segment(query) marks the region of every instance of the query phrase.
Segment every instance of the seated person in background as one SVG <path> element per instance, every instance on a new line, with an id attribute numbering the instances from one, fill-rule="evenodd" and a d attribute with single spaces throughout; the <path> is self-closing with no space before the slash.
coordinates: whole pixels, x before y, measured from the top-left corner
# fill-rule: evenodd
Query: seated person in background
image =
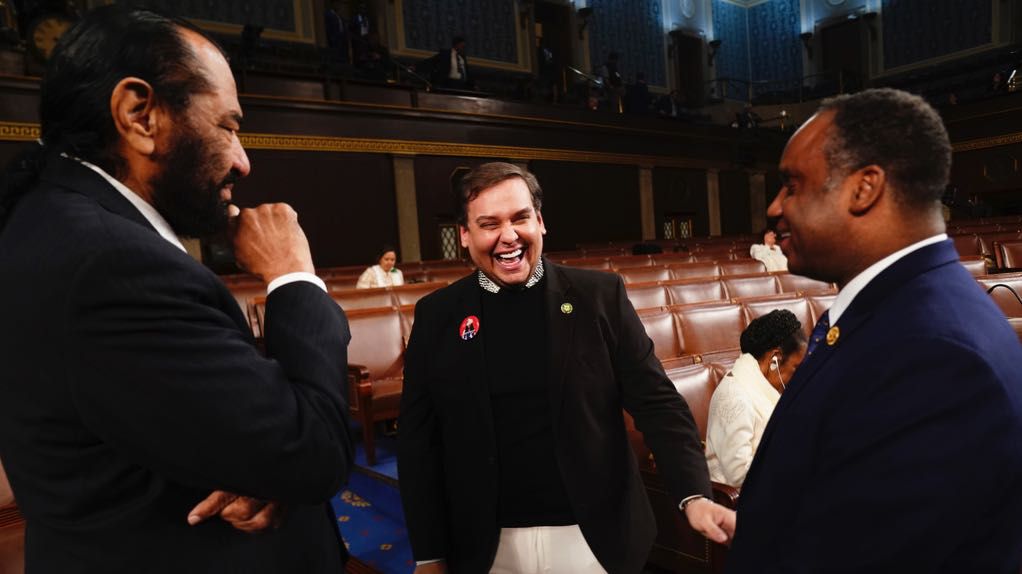
<path id="1" fill-rule="evenodd" d="M 787 310 L 777 309 L 752 321 L 741 335 L 740 342 L 742 354 L 715 390 L 709 405 L 706 440 L 706 454 L 711 480 L 741 488 L 767 423 L 785 385 L 804 357 L 807 343 L 801 324 L 794 314 Z"/>
<path id="2" fill-rule="evenodd" d="M 753 244 L 750 249 L 750 253 L 751 257 L 764 263 L 766 267 L 767 271 L 787 271 L 787 259 L 776 242 L 776 235 L 774 230 L 767 228 L 763 234 L 763 244 Z"/>
<path id="3" fill-rule="evenodd" d="M 361 289 L 404 285 L 403 273 L 395 267 L 396 261 L 396 252 L 391 246 L 385 246 L 381 249 L 378 264 L 371 266 L 364 271 L 357 281 L 356 288 Z"/>

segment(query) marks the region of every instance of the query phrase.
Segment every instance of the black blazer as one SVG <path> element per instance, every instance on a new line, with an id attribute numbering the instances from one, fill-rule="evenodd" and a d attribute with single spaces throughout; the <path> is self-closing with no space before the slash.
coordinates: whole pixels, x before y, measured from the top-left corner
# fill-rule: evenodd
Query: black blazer
<path id="1" fill-rule="evenodd" d="M 4 315 L 0 327 L 0 454 L 26 522 L 26 569 L 30 572 L 340 572 L 344 553 L 327 501 L 344 483 L 353 458 L 343 383 L 349 335 L 345 316 L 325 293 L 314 285 L 296 283 L 276 289 L 267 300 L 265 335 L 269 359 L 259 355 L 237 303 L 215 275 L 158 235 L 134 207 L 97 174 L 74 161 L 58 158 L 46 169 L 39 184 L 20 201 L 0 235 L 0 299 Z M 192 528 L 185 522 L 189 510 L 216 488 L 286 503 L 287 511 L 281 528 L 254 535 L 236 531 L 218 518 Z"/>
<path id="2" fill-rule="evenodd" d="M 624 427 L 622 408 L 628 410 L 651 448 L 669 490 L 679 499 L 695 494 L 711 495 L 707 469 L 696 426 L 687 405 L 665 375 L 621 282 L 616 275 L 563 267 L 544 261 L 549 353 L 547 371 L 556 455 L 572 508 L 586 540 L 603 567 L 612 574 L 639 572 L 645 563 L 655 535 L 655 522 Z M 445 558 L 454 573 L 487 572 L 495 555 L 499 532 L 497 524 L 497 455 L 483 350 L 486 325 L 473 340 L 461 340 L 458 327 L 467 315 L 480 316 L 481 292 L 475 273 L 419 301 L 406 359 L 399 434 L 399 471 L 401 492 L 414 556 L 418 560 Z M 571 313 L 561 311 L 564 303 L 571 304 Z"/>
<path id="3" fill-rule="evenodd" d="M 860 292 L 836 323 L 839 335 L 831 346 L 823 342 L 798 368 L 772 414 L 741 492 L 736 535 L 727 563 L 727 572 L 754 573 L 976 572 L 1018 574 L 1022 549 L 1022 349 L 1003 315 L 962 266 L 950 240 L 915 251 L 881 273 Z"/>

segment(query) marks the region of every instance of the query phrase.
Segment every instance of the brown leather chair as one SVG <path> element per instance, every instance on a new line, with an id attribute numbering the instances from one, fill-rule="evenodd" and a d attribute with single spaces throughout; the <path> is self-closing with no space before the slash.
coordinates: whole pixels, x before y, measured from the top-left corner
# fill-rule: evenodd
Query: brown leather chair
<path id="1" fill-rule="evenodd" d="M 400 267 L 406 284 L 425 282 L 428 282 L 428 275 L 427 271 L 419 267 L 409 269 L 404 267 Z"/>
<path id="2" fill-rule="evenodd" d="M 741 305 L 728 303 L 693 305 L 672 307 L 680 332 L 683 354 L 703 354 L 719 350 L 733 348 L 738 345 L 741 333 L 747 325 L 745 312 Z"/>
<path id="3" fill-rule="evenodd" d="M 721 280 L 715 279 L 702 279 L 664 282 L 663 286 L 667 292 L 672 305 L 679 305 L 701 303 L 711 301 L 726 301 L 728 297 Z"/>
<path id="4" fill-rule="evenodd" d="M 691 262 L 690 254 L 686 252 L 668 252 L 665 248 L 665 253 L 650 255 L 653 265 L 665 265 L 669 266 L 674 264 L 687 263 Z"/>
<path id="5" fill-rule="evenodd" d="M 624 413 L 626 428 L 657 523 L 658 533 L 649 557 L 649 562 L 657 567 L 673 572 L 721 572 L 727 548 L 711 542 L 691 528 L 658 474 L 655 462 L 630 416 Z M 705 364 L 693 364 L 670 369 L 667 374 L 689 404 L 699 430 L 701 438 L 705 438 L 705 430 L 709 399 L 720 377 L 716 370 Z M 713 483 L 714 498 L 717 502 L 734 509 L 737 505 L 738 491 L 730 486 Z"/>
<path id="6" fill-rule="evenodd" d="M 615 256 L 626 255 L 625 249 L 620 247 L 612 247 L 590 248 L 584 248 L 583 250 L 587 258 L 605 258 Z"/>
<path id="7" fill-rule="evenodd" d="M 836 294 L 815 294 L 807 296 L 812 313 L 812 326 L 814 326 L 820 319 L 824 312 L 828 310 L 833 303 L 836 296 Z"/>
<path id="8" fill-rule="evenodd" d="M 254 277 L 241 279 L 227 280 L 223 281 L 238 303 L 243 313 L 248 320 L 254 336 L 258 339 L 262 336 L 260 325 L 255 312 L 254 301 L 260 297 L 265 297 L 266 293 L 266 284 Z"/>
<path id="9" fill-rule="evenodd" d="M 809 302 L 804 296 L 797 295 L 783 299 L 777 299 L 753 301 L 743 301 L 743 305 L 749 322 L 776 309 L 783 309 L 792 312 L 800 322 L 807 338 L 809 337 L 815 324 Z"/>
<path id="10" fill-rule="evenodd" d="M 1013 289 L 1015 293 L 1022 297 L 1022 273 L 1004 273 L 977 277 L 976 280 L 985 291 L 990 291 L 990 295 L 1008 318 L 1022 318 L 1022 305 L 1012 292 Z M 995 285 L 1006 285 L 1010 290 L 1003 287 L 994 288 Z"/>
<path id="11" fill-rule="evenodd" d="M 767 271 L 764 263 L 759 260 L 748 258 L 738 259 L 728 261 L 723 261 L 719 262 L 722 275 L 728 276 L 756 274 L 764 273 Z"/>
<path id="12" fill-rule="evenodd" d="M 374 422 L 397 418 L 403 383 L 403 374 L 405 342 L 402 317 L 402 313 L 392 307 L 371 309 L 356 309 L 346 312 L 351 332 L 351 341 L 348 347 L 349 405 L 352 413 L 361 421 L 367 461 L 372 466 L 376 461 L 374 434 Z"/>
<path id="13" fill-rule="evenodd" d="M 331 296 L 342 308 L 346 312 L 357 309 L 380 308 L 389 308 L 394 306 L 394 300 L 390 288 L 384 287 L 365 289 L 342 289 L 331 287 Z"/>
<path id="14" fill-rule="evenodd" d="M 657 283 L 634 283 L 625 285 L 626 294 L 635 309 L 640 309 L 665 307 L 670 304 L 664 287 Z"/>
<path id="15" fill-rule="evenodd" d="M 1011 241 L 1022 239 L 1022 234 L 1016 231 L 1000 231 L 996 232 L 989 232 L 977 234 L 979 240 L 981 245 L 982 255 L 988 259 L 994 265 L 996 261 L 996 243 Z"/>
<path id="16" fill-rule="evenodd" d="M 426 279 L 430 282 L 439 282 L 450 283 L 458 280 L 472 273 L 475 269 L 465 266 L 452 266 L 450 267 L 435 269 L 428 269 Z"/>
<path id="17" fill-rule="evenodd" d="M 649 266 L 651 266 L 652 262 L 649 255 L 622 255 L 609 257 L 608 260 L 612 268 L 616 269 Z"/>
<path id="18" fill-rule="evenodd" d="M 979 256 L 983 256 L 982 245 L 977 235 L 973 233 L 966 233 L 964 234 L 955 234 L 949 236 L 953 243 L 955 248 L 961 257 Z"/>
<path id="19" fill-rule="evenodd" d="M 25 522 L 16 505 L 0 507 L 0 574 L 23 574 L 25 569 L 24 562 Z"/>
<path id="20" fill-rule="evenodd" d="M 657 281 L 666 281 L 671 280 L 671 273 L 666 267 L 660 267 L 646 266 L 642 267 L 622 268 L 617 270 L 617 272 L 626 284 L 635 283 L 645 283 Z"/>
<path id="21" fill-rule="evenodd" d="M 725 276 L 721 278 L 727 292 L 728 297 L 732 299 L 773 295 L 781 293 L 780 284 L 775 275 L 765 274 L 740 276 Z"/>
<path id="22" fill-rule="evenodd" d="M 567 259 L 562 262 L 563 265 L 578 268 L 585 269 L 609 271 L 612 269 L 609 261 L 605 258 L 596 258 L 582 257 L 584 258 Z"/>
<path id="23" fill-rule="evenodd" d="M 816 293 L 837 293 L 836 285 L 802 276 L 791 274 L 787 272 L 777 272 L 775 275 L 779 282 L 781 291 L 785 293 L 797 293 L 801 294 Z"/>
<path id="24" fill-rule="evenodd" d="M 637 312 L 647 334 L 653 342 L 656 357 L 662 359 L 679 356 L 683 354 L 678 331 L 675 324 L 675 318 L 671 311 L 663 308 L 640 309 Z"/>
<path id="25" fill-rule="evenodd" d="M 997 267 L 1000 271 L 1005 272 L 1022 271 L 1022 241 L 1016 240 L 1012 241 L 1004 241 L 995 243 L 996 251 L 996 261 Z"/>
<path id="26" fill-rule="evenodd" d="M 981 256 L 977 255 L 975 256 L 964 256 L 960 258 L 960 262 L 972 275 L 976 277 L 988 274 L 987 261 Z M 1022 266 L 1022 262 L 1020 262 L 1020 266 Z"/>
<path id="27" fill-rule="evenodd" d="M 438 260 L 430 260 L 422 261 L 418 264 L 425 270 L 435 270 L 457 268 L 471 268 L 473 264 L 460 259 L 442 259 Z"/>
<path id="28" fill-rule="evenodd" d="M 720 266 L 714 261 L 708 262 L 693 262 L 667 265 L 672 274 L 673 279 L 677 280 L 694 279 L 703 279 L 713 277 L 719 277 L 721 274 Z"/>
<path id="29" fill-rule="evenodd" d="M 413 305 L 421 298 L 430 293 L 447 285 L 445 282 L 430 282 L 426 283 L 421 283 L 409 284 L 393 287 L 391 291 L 394 304 L 398 306 Z"/>
<path id="30" fill-rule="evenodd" d="M 734 258 L 733 254 L 729 250 L 725 251 L 702 251 L 692 252 L 691 255 L 692 260 L 698 262 L 721 262 L 730 260 Z"/>

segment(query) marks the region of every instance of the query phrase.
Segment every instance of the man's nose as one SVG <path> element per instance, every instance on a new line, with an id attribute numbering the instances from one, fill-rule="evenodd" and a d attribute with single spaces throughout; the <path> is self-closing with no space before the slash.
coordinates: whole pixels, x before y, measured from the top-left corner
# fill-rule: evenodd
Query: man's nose
<path id="1" fill-rule="evenodd" d="M 232 169 L 236 173 L 241 177 L 245 177 L 250 173 L 251 169 L 250 163 L 246 153 L 236 134 L 234 140 L 231 151 Z"/>
<path id="2" fill-rule="evenodd" d="M 512 243 L 517 240 L 519 236 L 514 226 L 509 223 L 504 225 L 501 231 L 500 241 L 504 243 Z"/>
<path id="3" fill-rule="evenodd" d="M 786 195 L 786 189 L 782 187 L 780 191 L 768 207 L 766 214 L 769 217 L 774 218 L 779 217 L 783 214 L 782 205 L 783 200 Z"/>

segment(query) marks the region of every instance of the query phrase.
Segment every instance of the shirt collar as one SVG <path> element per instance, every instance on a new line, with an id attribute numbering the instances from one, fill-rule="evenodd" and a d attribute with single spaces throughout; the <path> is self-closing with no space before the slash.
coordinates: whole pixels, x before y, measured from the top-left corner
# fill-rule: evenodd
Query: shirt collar
<path id="1" fill-rule="evenodd" d="M 484 274 L 480 269 L 477 273 L 478 282 L 481 288 L 491 293 L 499 293 L 502 288 Z M 536 267 L 526 283 L 524 288 L 531 288 L 541 280 L 544 275 L 544 268 L 542 259 L 538 259 Z"/>
<path id="2" fill-rule="evenodd" d="M 941 233 L 910 245 L 887 256 L 868 267 L 850 281 L 838 294 L 828 312 L 830 324 L 834 325 L 851 304 L 854 299 L 868 284 L 885 270 L 899 260 L 910 254 L 924 247 L 941 242 L 949 238 L 945 233 Z"/>
<path id="3" fill-rule="evenodd" d="M 126 186 L 99 167 L 86 161 L 68 156 L 101 176 L 132 204 L 155 229 L 159 235 L 183 252 L 187 251 L 169 224 L 155 208 Z"/>

